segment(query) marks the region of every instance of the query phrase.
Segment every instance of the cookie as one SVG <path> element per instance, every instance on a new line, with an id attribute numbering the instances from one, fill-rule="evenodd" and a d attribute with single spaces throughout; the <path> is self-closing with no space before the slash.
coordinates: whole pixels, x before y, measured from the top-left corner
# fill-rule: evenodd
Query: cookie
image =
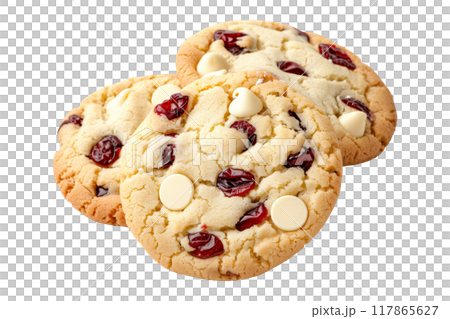
<path id="1" fill-rule="evenodd" d="M 353 165 L 368 161 L 378 156 L 388 144 L 391 139 L 395 129 L 397 117 L 392 95 L 375 72 L 350 51 L 317 34 L 300 31 L 292 27 L 278 23 L 261 21 L 236 21 L 217 24 L 205 29 L 186 40 L 181 46 L 177 54 L 176 65 L 181 84 L 186 85 L 200 78 L 233 72 L 261 70 L 272 73 L 318 105 L 329 117 L 337 134 L 342 152 L 344 165 Z"/>
<path id="2" fill-rule="evenodd" d="M 319 231 L 327 220 L 337 200 L 342 176 L 342 158 L 336 134 L 328 117 L 309 100 L 269 74 L 262 72 L 246 72 L 221 75 L 201 79 L 183 88 L 170 107 L 152 110 L 125 147 L 122 161 L 120 194 L 128 226 L 133 235 L 153 258 L 164 267 L 177 273 L 212 280 L 238 280 L 260 275 L 287 260 L 303 248 Z"/>
<path id="3" fill-rule="evenodd" d="M 126 226 L 125 218 L 120 200 L 119 192 L 120 176 L 119 172 L 122 155 L 122 148 L 155 104 L 167 99 L 166 93 L 171 94 L 180 84 L 176 75 L 158 75 L 151 77 L 147 76 L 129 79 L 97 91 L 83 100 L 80 106 L 69 112 L 62 122 L 58 132 L 60 148 L 55 155 L 53 164 L 55 179 L 63 195 L 75 208 L 94 221 L 101 223 L 113 225 Z"/>

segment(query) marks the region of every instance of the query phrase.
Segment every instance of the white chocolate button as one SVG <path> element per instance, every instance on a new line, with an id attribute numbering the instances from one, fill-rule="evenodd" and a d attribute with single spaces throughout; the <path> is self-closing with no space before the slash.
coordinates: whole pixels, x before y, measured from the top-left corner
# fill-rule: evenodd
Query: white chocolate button
<path id="1" fill-rule="evenodd" d="M 202 76 L 203 78 L 206 77 L 214 76 L 223 75 L 227 74 L 227 70 L 226 69 L 222 69 L 222 70 L 214 72 L 211 72 Z"/>
<path id="2" fill-rule="evenodd" d="M 154 107 L 155 106 L 170 98 L 172 94 L 178 93 L 182 90 L 178 86 L 172 85 L 164 85 L 155 90 L 155 91 L 152 96 L 152 101 L 151 101 Z"/>
<path id="3" fill-rule="evenodd" d="M 254 94 L 248 88 L 241 87 L 234 90 L 233 95 L 234 99 L 231 103 L 229 107 L 229 112 L 233 115 L 237 117 L 248 117 L 258 113 L 262 110 L 263 105 L 261 100 Z"/>
<path id="4" fill-rule="evenodd" d="M 271 218 L 275 225 L 282 230 L 287 231 L 291 231 L 296 230 L 303 226 L 308 216 L 308 210 L 304 202 L 299 198 L 295 196 L 287 195 L 289 196 L 283 196 L 277 199 L 273 204 L 271 210 Z"/>
<path id="5" fill-rule="evenodd" d="M 356 137 L 361 137 L 364 135 L 367 116 L 364 112 L 358 111 L 354 111 L 356 112 L 347 113 L 338 118 L 342 126 L 352 135 Z"/>
<path id="6" fill-rule="evenodd" d="M 227 70 L 228 69 L 228 65 L 226 60 L 220 55 L 216 53 L 206 53 L 200 60 L 197 66 L 197 72 L 202 76 L 203 76 L 209 73 L 219 71 L 223 69 Z"/>
<path id="7" fill-rule="evenodd" d="M 161 185 L 159 192 L 160 199 L 164 206 L 171 210 L 181 210 L 188 206 L 192 199 L 194 194 L 194 188 L 193 184 L 189 178 L 183 175 L 179 174 L 175 174 L 166 178 Z"/>
<path id="8" fill-rule="evenodd" d="M 122 91 L 112 100 L 106 106 L 109 111 L 113 111 L 118 108 L 122 106 L 125 101 L 128 97 L 129 93 L 133 90 L 130 88 Z"/>

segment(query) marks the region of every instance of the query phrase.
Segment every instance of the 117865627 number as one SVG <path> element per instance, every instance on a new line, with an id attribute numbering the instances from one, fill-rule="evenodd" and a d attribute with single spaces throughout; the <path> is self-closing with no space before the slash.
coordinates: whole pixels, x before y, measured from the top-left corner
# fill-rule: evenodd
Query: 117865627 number
<path id="1" fill-rule="evenodd" d="M 375 304 L 372 308 L 372 315 L 376 316 L 378 315 L 382 316 L 403 315 L 416 315 L 431 316 L 435 316 L 439 306 L 385 306 L 381 305 L 375 306 Z"/>

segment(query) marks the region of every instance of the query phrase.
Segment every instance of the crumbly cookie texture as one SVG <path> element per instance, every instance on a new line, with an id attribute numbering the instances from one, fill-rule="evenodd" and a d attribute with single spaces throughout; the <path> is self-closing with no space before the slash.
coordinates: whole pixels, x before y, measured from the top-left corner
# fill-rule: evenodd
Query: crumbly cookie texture
<path id="1" fill-rule="evenodd" d="M 388 144 L 395 130 L 397 117 L 392 95 L 375 72 L 351 52 L 336 44 L 337 48 L 347 54 L 353 66 L 348 67 L 333 63 L 332 58 L 322 56 L 319 48 L 320 44 L 333 44 L 330 40 L 310 32 L 304 33 L 293 28 L 279 23 L 260 21 L 234 21 L 215 25 L 205 29 L 186 40 L 181 46 L 177 54 L 176 65 L 180 80 L 184 86 L 200 78 L 197 68 L 198 63 L 206 53 L 215 53 L 221 55 L 228 63 L 227 73 L 259 70 L 272 73 L 317 104 L 329 116 L 340 142 L 344 165 L 352 165 L 362 163 L 378 156 Z M 356 110 L 343 103 L 341 99 L 347 97 L 357 99 L 367 106 L 373 118 L 373 123 L 367 118 L 363 135 L 352 135 L 353 130 L 346 130 L 339 120 L 340 117 Z M 228 30 L 246 34 L 235 42 L 229 37 L 229 48 L 222 39 L 213 40 L 217 30 Z M 290 63 L 279 66 L 279 62 L 295 62 L 295 66 Z M 241 50 L 236 52 L 236 46 L 230 49 L 231 45 L 238 45 Z M 350 123 L 348 127 L 355 128 L 355 123 Z M 354 116 L 352 122 L 362 118 Z M 325 55 L 332 53 L 324 48 Z M 303 72 L 299 70 L 306 71 L 306 75 L 300 76 Z"/>
<path id="2" fill-rule="evenodd" d="M 244 72 L 205 78 L 192 83 L 181 91 L 182 96 L 190 96 L 184 115 L 172 120 L 151 112 L 137 130 L 137 134 L 125 146 L 122 160 L 120 193 L 127 223 L 132 233 L 150 255 L 165 268 L 178 273 L 210 280 L 238 280 L 260 275 L 287 260 L 303 248 L 320 230 L 328 218 L 337 200 L 340 188 L 342 172 L 342 158 L 335 132 L 327 116 L 309 100 L 269 74 L 261 72 Z M 296 196 L 304 202 L 308 210 L 307 221 L 293 231 L 284 231 L 277 227 L 271 218 L 271 208 L 275 200 L 288 195 Z M 159 194 L 161 186 L 166 179 L 177 174 L 183 175 L 193 183 L 194 193 L 190 202 L 184 209 L 173 210 L 163 205 Z M 218 176 L 229 168 L 242 170 L 254 176 L 254 188 L 242 196 L 227 196 L 218 186 Z M 237 88 L 246 88 L 262 102 L 263 108 L 256 114 L 243 118 L 237 118 L 228 112 L 230 104 L 237 99 L 233 94 Z M 285 167 L 287 157 L 302 151 L 302 144 L 314 150 L 315 157 L 309 168 Z M 245 213 L 261 205 L 269 212 L 263 220 L 241 231 L 236 227 Z M 205 259 L 197 257 L 199 253 L 193 242 L 197 244 L 207 236 L 215 238 L 213 247 L 208 251 L 213 257 Z M 161 155 L 170 144 L 175 145 L 173 162 L 166 168 L 157 168 Z M 248 121 L 256 130 L 239 131 L 236 121 Z M 286 153 L 283 146 L 287 138 L 291 141 Z M 154 147 L 159 140 L 161 152 Z M 249 138 L 248 134 L 256 134 L 256 139 Z M 244 143 L 247 137 L 253 144 Z M 288 113 L 296 113 L 298 120 Z M 300 128 L 299 119 L 305 129 Z"/>
<path id="3" fill-rule="evenodd" d="M 147 76 L 126 80 L 99 90 L 82 101 L 80 106 L 69 112 L 64 119 L 58 133 L 60 148 L 55 155 L 53 164 L 55 179 L 63 195 L 75 208 L 94 221 L 110 225 L 127 226 L 120 199 L 119 192 L 120 176 L 119 172 L 122 155 L 119 144 L 115 144 L 114 155 L 111 147 L 116 141 L 120 141 L 122 145 L 133 135 L 136 129 L 152 108 L 151 100 L 153 92 L 161 86 L 168 84 L 180 86 L 179 81 L 175 75 L 157 75 L 152 77 Z M 112 136 L 117 138 L 112 141 L 103 143 L 101 148 L 98 143 L 106 136 Z M 101 165 L 91 159 L 92 151 L 95 146 L 97 152 L 95 157 L 99 162 L 108 165 Z M 109 158 L 99 151 L 103 151 Z"/>

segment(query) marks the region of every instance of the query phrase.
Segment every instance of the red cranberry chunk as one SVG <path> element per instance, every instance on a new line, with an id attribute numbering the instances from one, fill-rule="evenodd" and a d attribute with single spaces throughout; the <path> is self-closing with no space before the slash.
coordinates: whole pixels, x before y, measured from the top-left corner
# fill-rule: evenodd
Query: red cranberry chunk
<path id="1" fill-rule="evenodd" d="M 265 203 L 260 203 L 258 206 L 253 209 L 246 212 L 240 219 L 236 225 L 237 230 L 242 231 L 262 222 L 267 217 L 268 213 L 268 211 L 264 204 Z"/>
<path id="2" fill-rule="evenodd" d="M 297 29 L 298 34 L 303 37 L 306 38 L 307 42 L 309 42 L 310 38 L 309 40 L 309 35 L 306 33 Z"/>
<path id="3" fill-rule="evenodd" d="M 291 111 L 288 111 L 289 116 L 294 117 L 298 122 L 301 130 L 306 131 L 306 127 L 303 125 L 302 124 L 302 123 L 300 119 L 297 114 L 298 113 L 294 113 L 296 112 L 289 110 Z"/>
<path id="4" fill-rule="evenodd" d="M 369 119 L 372 123 L 373 119 L 371 112 L 367 106 L 365 104 L 358 100 L 350 97 L 345 97 L 347 98 L 341 98 L 341 101 L 348 106 L 363 112 L 366 113 L 368 119 Z"/>
<path id="5" fill-rule="evenodd" d="M 249 141 L 249 147 L 250 147 L 256 144 L 257 140 L 257 135 L 255 134 L 256 130 L 255 127 L 246 121 L 242 120 L 243 121 L 237 121 L 233 123 L 230 127 L 235 129 L 246 134 Z"/>
<path id="6" fill-rule="evenodd" d="M 334 64 L 346 67 L 351 70 L 355 69 L 357 67 L 356 66 L 352 61 L 348 55 L 342 50 L 334 45 L 330 44 L 319 44 L 319 51 L 325 59 L 330 59 Z"/>
<path id="7" fill-rule="evenodd" d="M 279 69 L 285 72 L 299 75 L 308 76 L 308 75 L 304 69 L 303 67 L 296 63 L 291 61 L 281 61 L 276 63 Z"/>
<path id="8" fill-rule="evenodd" d="M 100 197 L 104 196 L 108 194 L 108 189 L 100 186 L 97 186 L 96 192 L 96 196 L 99 197 Z"/>
<path id="9" fill-rule="evenodd" d="M 120 151 L 123 146 L 121 142 L 115 135 L 109 135 L 104 137 L 92 148 L 89 156 L 91 160 L 98 164 L 102 166 L 107 166 L 113 163 L 118 159 Z"/>
<path id="10" fill-rule="evenodd" d="M 177 136 L 177 133 L 168 133 L 170 134 L 166 134 L 166 136 L 175 137 Z"/>
<path id="11" fill-rule="evenodd" d="M 247 36 L 247 34 L 240 32 L 233 31 L 227 30 L 219 30 L 214 33 L 214 41 L 221 40 L 223 41 L 227 50 L 234 55 L 238 55 L 243 53 L 245 49 L 237 45 L 237 43 L 241 37 Z"/>
<path id="12" fill-rule="evenodd" d="M 199 232 L 188 235 L 189 245 L 195 249 L 189 252 L 192 256 L 203 259 L 208 259 L 220 255 L 224 252 L 224 248 L 222 243 L 218 237 L 212 234 L 204 232 Z"/>
<path id="13" fill-rule="evenodd" d="M 162 156 L 162 168 L 166 168 L 170 167 L 173 163 L 175 159 L 174 150 L 176 147 L 177 146 L 173 144 L 169 144 L 164 148 Z"/>
<path id="14" fill-rule="evenodd" d="M 239 196 L 243 196 L 252 190 L 255 186 L 255 181 L 254 176 L 250 173 L 240 169 L 227 168 L 220 173 L 217 180 L 216 185 L 227 197 Z"/>
<path id="15" fill-rule="evenodd" d="M 62 126 L 63 126 L 67 124 L 73 124 L 81 126 L 82 124 L 83 118 L 82 118 L 77 115 L 73 114 L 74 115 L 69 116 L 69 118 L 61 123 L 60 128 L 59 126 L 58 133 Z"/>
<path id="16" fill-rule="evenodd" d="M 303 147 L 301 151 L 298 153 L 289 155 L 287 160 L 284 166 L 288 168 L 293 167 L 299 167 L 303 169 L 305 173 L 311 168 L 313 162 L 315 157 L 314 150 L 311 148 L 307 148 Z"/>
<path id="17" fill-rule="evenodd" d="M 164 115 L 167 119 L 171 120 L 179 117 L 183 115 L 185 111 L 189 101 L 189 97 L 176 92 L 175 94 L 172 94 L 170 98 L 155 106 L 154 111 L 157 114 L 161 116 Z"/>

